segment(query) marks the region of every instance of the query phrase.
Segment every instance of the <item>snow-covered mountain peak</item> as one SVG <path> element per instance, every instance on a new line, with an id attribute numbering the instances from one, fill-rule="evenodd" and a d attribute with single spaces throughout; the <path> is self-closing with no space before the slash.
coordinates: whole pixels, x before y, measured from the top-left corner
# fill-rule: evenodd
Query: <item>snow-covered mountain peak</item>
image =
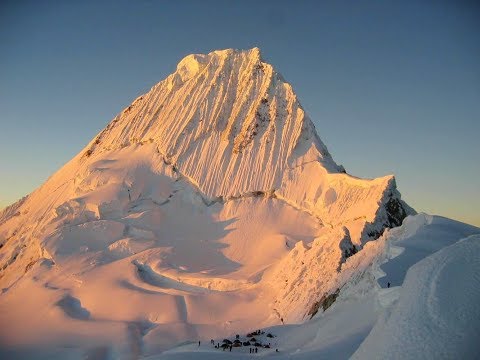
<path id="1" fill-rule="evenodd" d="M 258 47 L 248 50 L 225 49 L 203 54 L 188 55 L 180 61 L 175 72 L 160 82 L 117 115 L 87 146 L 81 153 L 55 174 L 26 200 L 24 206 L 36 202 L 43 203 L 54 212 L 72 199 L 113 182 L 129 187 L 136 183 L 134 159 L 143 154 L 145 163 L 155 173 L 159 172 L 188 181 L 206 202 L 246 198 L 254 194 L 267 194 L 316 217 L 321 225 L 331 227 L 346 226 L 354 243 L 358 244 L 379 236 L 385 227 L 398 225 L 406 214 L 392 176 L 369 180 L 359 179 L 346 174 L 342 167 L 337 165 L 320 139 L 313 124 L 300 105 L 290 84 L 286 83 L 270 64 L 263 61 Z M 109 172 L 103 164 L 113 158 L 123 166 L 115 173 Z M 51 198 L 50 191 L 61 188 L 65 190 L 62 196 Z M 38 217 L 45 218 L 43 207 L 35 207 Z M 91 207 L 98 208 L 103 204 L 97 203 Z"/>
<path id="2" fill-rule="evenodd" d="M 385 228 L 399 226 L 410 210 L 402 201 L 392 176 L 373 179 L 361 179 L 351 176 L 335 163 L 299 102 L 291 86 L 261 56 L 258 48 L 243 51 L 230 49 L 190 55 L 181 60 L 174 72 L 123 110 L 76 156 L 29 196 L 0 212 L 0 282 L 4 297 L 0 292 L 0 305 L 8 310 L 33 290 L 39 302 L 61 325 L 80 320 L 102 337 L 100 344 L 128 328 L 127 338 L 134 334 L 131 352 L 135 353 L 143 340 L 152 346 L 147 352 L 153 352 L 192 337 L 215 337 L 226 331 L 246 330 L 253 325 L 301 321 L 318 299 L 336 289 L 338 274 L 346 260 L 366 243 L 381 236 Z M 30 312 L 17 312 L 33 319 Z M 23 333 L 21 326 L 11 333 Z M 29 341 L 36 342 L 37 333 Z"/>
<path id="3" fill-rule="evenodd" d="M 126 170 L 118 175 L 117 182 L 132 186 L 136 180 L 127 168 L 135 154 L 142 153 L 150 167 L 157 172 L 160 167 L 167 166 L 167 175 L 187 180 L 206 202 L 245 198 L 253 194 L 268 194 L 316 217 L 322 226 L 347 226 L 353 242 L 358 244 L 379 236 L 385 227 L 398 225 L 406 213 L 392 176 L 369 180 L 349 176 L 342 167 L 337 165 L 320 139 L 312 122 L 301 107 L 291 86 L 267 63 L 263 61 L 258 47 L 248 50 L 219 50 L 204 54 L 188 55 L 180 61 L 175 72 L 160 82 L 117 115 L 87 146 L 82 152 L 54 175 L 25 201 L 25 206 L 35 201 L 48 202 L 51 209 L 55 209 L 71 199 L 111 182 L 114 177 L 99 164 L 121 153 L 123 157 L 115 161 L 123 163 Z M 69 188 L 63 196 L 48 200 L 50 190 L 61 187 Z M 43 208 L 38 208 L 38 216 L 42 216 Z M 149 146 L 140 153 L 139 146 Z"/>
<path id="4" fill-rule="evenodd" d="M 204 193 L 209 197 L 237 195 L 251 191 L 270 190 L 280 187 L 283 175 L 287 169 L 312 161 L 318 161 L 327 172 L 338 172 L 343 169 L 336 165 L 316 133 L 314 126 L 300 105 L 291 86 L 268 63 L 262 62 L 259 48 L 244 51 L 231 49 L 215 51 L 205 55 L 199 54 L 189 55 L 180 61 L 175 72 L 153 87 L 151 91 L 136 100 L 113 120 L 92 142 L 84 153 L 88 155 L 144 142 L 153 142 L 158 146 L 158 150 L 184 174 L 195 181 Z M 256 168 L 263 171 L 251 171 Z"/>

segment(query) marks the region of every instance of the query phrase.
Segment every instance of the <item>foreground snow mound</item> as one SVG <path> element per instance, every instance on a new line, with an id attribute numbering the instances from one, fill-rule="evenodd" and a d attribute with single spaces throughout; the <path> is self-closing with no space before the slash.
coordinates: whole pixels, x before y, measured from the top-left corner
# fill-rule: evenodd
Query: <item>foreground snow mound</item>
<path id="1" fill-rule="evenodd" d="M 346 260 L 339 277 L 348 280 L 343 283 L 339 279 L 340 293 L 333 305 L 324 312 L 320 311 L 311 321 L 296 325 L 281 325 L 264 329 L 265 333 L 273 333 L 275 337 L 265 341 L 271 344 L 271 348 L 259 348 L 259 355 L 272 355 L 281 359 L 405 359 L 474 359 L 478 357 L 478 339 L 480 335 L 480 311 L 477 305 L 480 299 L 480 285 L 478 253 L 480 249 L 480 229 L 441 217 L 421 214 L 406 219 L 404 225 L 388 232 L 375 242 L 371 242 L 359 253 Z M 222 359 L 226 357 L 224 352 L 209 345 L 191 344 L 174 348 L 148 359 Z M 396 274 L 406 274 L 405 278 L 395 287 L 382 287 L 382 278 Z M 237 358 L 250 358 L 249 348 L 233 348 L 232 354 Z M 400 255 L 420 259 L 404 272 L 405 261 L 398 261 Z M 390 264 L 389 273 L 380 270 Z M 424 256 L 419 258 L 419 248 Z"/>
<path id="2" fill-rule="evenodd" d="M 480 333 L 480 266 L 479 256 L 480 252 L 480 235 L 472 235 L 424 259 L 410 268 L 405 279 L 398 302 L 394 308 L 382 316 L 353 357 L 359 359 L 389 358 L 394 359 L 473 359 L 478 357 Z"/>

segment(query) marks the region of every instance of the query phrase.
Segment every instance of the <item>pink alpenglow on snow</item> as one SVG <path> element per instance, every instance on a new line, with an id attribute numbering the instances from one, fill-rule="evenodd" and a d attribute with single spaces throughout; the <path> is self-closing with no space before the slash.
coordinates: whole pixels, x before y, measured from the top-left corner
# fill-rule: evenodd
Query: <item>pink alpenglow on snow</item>
<path id="1" fill-rule="evenodd" d="M 456 322 L 453 317 L 444 317 L 446 292 L 431 285 L 452 289 L 444 276 L 437 277 L 429 259 L 440 257 L 450 264 L 458 264 L 458 257 L 476 247 L 478 228 L 418 214 L 402 201 L 393 176 L 366 180 L 351 176 L 334 161 L 287 81 L 269 64 L 263 61 L 258 48 L 243 51 L 230 49 L 186 56 L 178 65 L 176 71 L 120 112 L 82 151 L 30 195 L 0 212 L 0 324 L 0 352 L 1 358 L 175 358 L 224 358 L 226 353 L 217 346 L 225 338 L 239 341 L 226 352 L 248 357 L 243 337 L 254 328 L 276 336 L 263 339 L 257 353 L 305 359 L 321 356 L 370 358 L 407 343 L 413 350 L 405 354 L 414 359 L 421 351 L 414 348 L 415 339 L 394 338 L 407 330 L 396 323 L 410 311 L 420 314 L 429 303 L 412 305 L 411 300 L 417 293 L 426 296 L 433 290 L 438 303 L 434 309 L 436 321 Z M 445 354 L 469 354 L 470 336 L 445 348 Z M 467 261 L 462 265 L 475 284 L 475 261 Z M 427 319 L 410 319 L 418 331 L 424 330 Z M 466 319 L 458 324 L 465 329 L 478 330 Z M 450 333 L 439 325 L 439 339 L 447 339 Z M 466 291 L 466 307 L 478 293 Z M 428 355 L 441 355 L 432 344 Z M 382 344 L 371 339 L 376 332 Z M 428 288 L 421 279 L 431 279 Z"/>

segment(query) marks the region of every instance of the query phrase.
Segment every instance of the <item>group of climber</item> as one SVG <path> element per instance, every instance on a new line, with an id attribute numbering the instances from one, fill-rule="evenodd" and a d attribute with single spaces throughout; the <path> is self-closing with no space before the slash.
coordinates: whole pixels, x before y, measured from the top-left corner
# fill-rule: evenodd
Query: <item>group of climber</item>
<path id="1" fill-rule="evenodd" d="M 271 343 L 263 344 L 256 339 L 253 335 L 262 335 L 266 333 L 260 330 L 256 330 L 256 331 L 248 333 L 244 342 L 240 340 L 240 335 L 237 334 L 234 341 L 228 339 L 224 339 L 221 343 L 215 343 L 214 339 L 210 339 L 210 344 L 214 346 L 217 350 L 218 349 L 222 348 L 223 352 L 227 350 L 231 352 L 234 347 L 249 347 L 249 353 L 258 353 L 258 348 L 262 348 L 271 349 Z M 269 333 L 270 334 L 265 335 L 269 338 L 273 338 L 275 336 Z M 200 347 L 202 341 L 198 341 L 198 346 Z M 277 348 L 275 352 L 280 352 Z"/>

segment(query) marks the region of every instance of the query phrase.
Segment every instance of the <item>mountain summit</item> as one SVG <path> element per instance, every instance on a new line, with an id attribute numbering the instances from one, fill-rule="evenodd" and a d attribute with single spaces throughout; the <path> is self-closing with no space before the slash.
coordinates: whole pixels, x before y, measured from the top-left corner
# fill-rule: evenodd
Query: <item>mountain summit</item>
<path id="1" fill-rule="evenodd" d="M 63 344 L 112 344 L 115 354 L 150 355 L 181 341 L 219 336 L 225 333 L 284 322 L 302 321 L 318 311 L 319 302 L 325 294 L 333 294 L 349 280 L 342 272 L 346 260 L 389 228 L 399 226 L 407 215 L 415 212 L 402 201 L 392 176 L 369 180 L 353 177 L 335 163 L 300 104 L 292 88 L 272 66 L 262 60 L 259 48 L 243 51 L 231 49 L 187 56 L 179 62 L 176 71 L 122 111 L 76 156 L 30 195 L 0 212 L 0 272 L 2 321 L 16 324 L 4 341 L 13 347 L 21 343 L 38 344 L 48 333 L 47 345 L 62 348 Z M 22 300 L 31 298 L 34 293 L 36 304 Z M 39 331 L 46 322 L 55 325 Z M 45 309 L 38 317 L 35 308 Z"/>
<path id="2" fill-rule="evenodd" d="M 217 51 L 204 55 L 190 55 L 181 60 L 176 71 L 135 101 L 113 120 L 109 126 L 89 145 L 88 154 L 112 148 L 150 141 L 155 143 L 161 153 L 173 163 L 177 164 L 180 172 L 195 181 L 206 196 L 237 196 L 246 192 L 259 190 L 266 191 L 281 187 L 283 177 L 286 170 L 315 160 L 330 172 L 338 172 L 342 169 L 334 163 L 325 146 L 317 136 L 314 126 L 301 107 L 291 87 L 274 69 L 271 65 L 262 61 L 259 49 L 255 48 L 247 51 L 229 50 Z"/>
<path id="3" fill-rule="evenodd" d="M 91 142 L 83 153 L 85 157 L 97 157 L 106 151 L 147 143 L 154 143 L 160 156 L 180 174 L 191 181 L 206 198 L 227 200 L 258 192 L 273 194 L 300 209 L 310 212 L 330 226 L 345 225 L 355 233 L 354 238 L 358 243 L 378 235 L 383 228 L 399 225 L 405 214 L 392 176 L 371 180 L 363 180 L 346 175 L 344 168 L 336 164 L 315 131 L 315 127 L 302 108 L 292 88 L 271 65 L 263 61 L 258 48 L 245 51 L 229 49 L 203 54 L 189 55 L 180 61 L 176 71 L 126 108 Z M 381 210 L 377 203 L 389 204 L 386 208 L 390 215 Z"/>

